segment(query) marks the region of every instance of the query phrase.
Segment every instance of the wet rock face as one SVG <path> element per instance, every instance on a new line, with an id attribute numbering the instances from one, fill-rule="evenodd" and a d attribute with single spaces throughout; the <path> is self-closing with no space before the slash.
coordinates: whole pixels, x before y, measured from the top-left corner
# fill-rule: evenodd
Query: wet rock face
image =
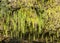
<path id="1" fill-rule="evenodd" d="M 19 43 L 21 42 L 17 39 L 10 39 L 9 43 Z"/>
<path id="2" fill-rule="evenodd" d="M 18 38 L 8 38 L 3 40 L 2 39 L 1 43 L 29 43 L 27 41 L 16 39 Z"/>
<path id="3" fill-rule="evenodd" d="M 4 38 L 4 39 L 0 41 L 2 43 L 20 43 L 20 41 L 18 39 L 14 38 Z"/>

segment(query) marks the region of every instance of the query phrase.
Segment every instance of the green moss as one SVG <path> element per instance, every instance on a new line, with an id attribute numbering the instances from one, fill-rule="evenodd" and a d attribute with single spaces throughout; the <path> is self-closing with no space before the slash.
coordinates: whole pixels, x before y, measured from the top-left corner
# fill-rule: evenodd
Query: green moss
<path id="1" fill-rule="evenodd" d="M 11 37 L 23 38 L 24 37 L 26 33 L 28 33 L 27 38 L 27 39 L 31 40 L 29 39 L 33 38 L 31 39 L 36 40 L 36 34 L 38 39 L 39 36 L 40 38 L 40 34 L 44 35 L 45 33 L 43 32 L 46 32 L 48 30 L 50 32 L 49 30 L 59 30 L 60 28 L 60 16 L 59 18 L 60 14 L 60 6 L 56 4 L 58 3 L 53 0 L 40 0 L 42 1 L 38 0 L 34 0 L 30 1 L 31 0 L 26 1 L 26 0 L 21 2 L 21 1 L 12 2 L 12 4 L 10 1 L 10 3 L 6 0 L 5 1 L 1 1 L 0 5 L 1 3 L 0 10 L 0 23 L 1 21 L 0 25 L 2 25 L 0 27 L 3 27 L 4 31 L 3 32 L 4 35 L 8 36 L 10 34 Z M 44 29 L 46 30 L 43 30 Z"/>

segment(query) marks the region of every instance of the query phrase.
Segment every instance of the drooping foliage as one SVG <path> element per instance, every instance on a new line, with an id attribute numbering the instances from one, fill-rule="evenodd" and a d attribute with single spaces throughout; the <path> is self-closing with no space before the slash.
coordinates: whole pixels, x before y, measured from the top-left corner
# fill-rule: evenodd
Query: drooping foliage
<path id="1" fill-rule="evenodd" d="M 53 33 L 54 34 L 53 32 L 49 32 L 51 31 L 55 31 L 57 34 L 54 35 L 56 36 L 57 35 L 57 38 L 59 36 L 58 33 L 59 33 L 60 25 L 60 16 L 59 18 L 60 14 L 60 5 L 59 0 L 58 1 L 54 0 L 1 0 L 0 3 L 0 33 L 4 35 L 9 36 L 13 38 L 14 37 L 18 38 L 22 39 L 20 38 L 24 39 L 25 38 L 31 40 L 35 40 L 40 38 L 41 36 L 43 38 L 46 32 L 50 33 L 49 34 Z"/>

